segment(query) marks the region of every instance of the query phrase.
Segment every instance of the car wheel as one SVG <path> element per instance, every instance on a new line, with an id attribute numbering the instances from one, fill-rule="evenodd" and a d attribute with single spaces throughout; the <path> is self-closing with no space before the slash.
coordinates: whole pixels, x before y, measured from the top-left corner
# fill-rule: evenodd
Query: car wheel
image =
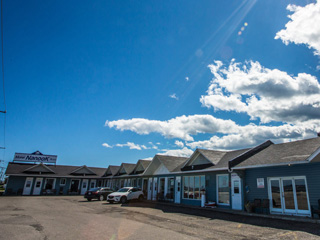
<path id="1" fill-rule="evenodd" d="M 124 204 L 127 202 L 127 198 L 125 197 L 121 197 L 120 201 L 123 205 Z"/>
<path id="2" fill-rule="evenodd" d="M 138 199 L 140 202 L 143 201 L 143 195 L 140 195 Z"/>
<path id="3" fill-rule="evenodd" d="M 87 201 L 91 201 L 91 198 L 87 198 Z"/>
<path id="4" fill-rule="evenodd" d="M 99 201 L 103 201 L 104 200 L 104 196 L 102 195 L 99 196 Z"/>

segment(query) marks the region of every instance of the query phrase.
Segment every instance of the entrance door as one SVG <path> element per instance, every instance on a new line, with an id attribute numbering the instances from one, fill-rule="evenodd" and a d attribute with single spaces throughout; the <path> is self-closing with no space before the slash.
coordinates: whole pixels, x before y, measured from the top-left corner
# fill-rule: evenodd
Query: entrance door
<path id="1" fill-rule="evenodd" d="M 34 185 L 33 195 L 40 195 L 42 182 L 43 180 L 43 178 L 36 178 L 35 187 Z"/>
<path id="2" fill-rule="evenodd" d="M 91 180 L 90 185 L 90 189 L 93 188 L 97 187 L 96 186 L 96 180 Z"/>
<path id="3" fill-rule="evenodd" d="M 305 177 L 285 177 L 281 178 L 269 178 L 269 190 L 270 208 L 271 212 L 275 212 L 284 214 L 297 215 L 310 215 L 310 206 L 309 201 L 306 181 Z"/>
<path id="4" fill-rule="evenodd" d="M 76 179 L 72 179 L 70 183 L 70 188 L 69 192 L 73 194 L 79 194 L 79 188 L 80 180 Z"/>
<path id="5" fill-rule="evenodd" d="M 181 200 L 181 176 L 177 176 L 176 178 L 175 191 L 175 203 L 176 203 L 180 204 Z"/>
<path id="6" fill-rule="evenodd" d="M 232 209 L 237 210 L 242 210 L 242 195 L 241 180 L 239 176 L 237 175 L 232 175 L 232 180 L 231 184 L 232 192 Z"/>
<path id="7" fill-rule="evenodd" d="M 148 179 L 143 179 L 142 182 L 143 180 L 142 190 L 144 194 L 145 199 L 147 197 L 148 189 Z"/>
<path id="8" fill-rule="evenodd" d="M 81 195 L 84 195 L 87 190 L 88 186 L 88 179 L 83 179 L 82 184 L 81 191 Z"/>
<path id="9" fill-rule="evenodd" d="M 31 177 L 27 177 L 25 183 L 23 193 L 23 195 L 30 195 L 33 181 L 33 178 Z"/>
<path id="10" fill-rule="evenodd" d="M 157 181 L 157 177 L 155 177 L 153 183 L 153 191 L 152 200 L 154 200 L 154 202 L 157 198 L 157 188 L 158 190 Z"/>
<path id="11" fill-rule="evenodd" d="M 149 178 L 148 185 L 148 194 L 147 199 L 150 200 L 152 199 L 152 186 L 153 186 L 152 182 L 152 178 Z"/>

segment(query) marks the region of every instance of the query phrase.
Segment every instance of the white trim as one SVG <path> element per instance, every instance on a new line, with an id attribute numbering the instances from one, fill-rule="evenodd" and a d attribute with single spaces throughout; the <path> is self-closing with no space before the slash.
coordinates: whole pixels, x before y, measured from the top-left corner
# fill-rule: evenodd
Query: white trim
<path id="1" fill-rule="evenodd" d="M 65 178 L 60 178 L 60 184 L 59 182 L 60 186 L 65 186 L 67 181 L 67 179 Z M 66 180 L 65 181 L 65 183 L 63 185 L 61 182 L 62 179 Z"/>
<path id="2" fill-rule="evenodd" d="M 45 189 L 47 182 L 48 179 L 53 179 L 54 181 L 52 187 L 51 191 L 52 190 L 56 189 L 56 178 L 54 177 L 47 177 L 49 178 L 45 178 L 44 185 L 43 184 L 43 189 Z"/>
<path id="3" fill-rule="evenodd" d="M 184 183 L 180 185 L 182 185 L 182 199 L 185 200 L 192 200 L 201 201 L 201 177 L 204 177 L 205 183 L 206 185 L 205 175 L 182 175 L 181 177 L 182 179 L 182 183 Z M 195 179 L 195 177 L 199 177 L 199 199 L 191 198 L 193 199 L 189 198 L 185 198 L 184 195 L 184 185 L 185 183 L 184 178 L 187 177 L 189 178 L 192 177 Z M 190 180 L 188 184 L 189 185 L 188 188 L 188 195 L 189 197 L 189 192 Z M 194 180 L 194 184 L 193 188 L 195 189 L 195 182 Z M 194 193 L 193 196 L 194 198 Z M 206 189 L 206 186 L 205 187 Z"/>
<path id="4" fill-rule="evenodd" d="M 309 156 L 306 160 L 310 162 L 319 154 L 320 154 L 320 146 L 316 151 Z"/>
<path id="5" fill-rule="evenodd" d="M 296 162 L 290 162 L 274 164 L 266 164 L 256 165 L 252 165 L 241 167 L 237 167 L 231 168 L 234 170 L 249 169 L 254 168 L 269 167 L 284 166 L 289 165 L 302 164 L 306 164 L 310 162 L 304 161 L 298 161 Z"/>
<path id="6" fill-rule="evenodd" d="M 230 178 L 229 174 L 217 174 L 216 177 L 216 200 L 217 198 L 216 204 L 222 206 L 228 206 L 232 205 L 230 203 L 230 188 L 229 184 Z M 228 180 L 229 196 L 229 204 L 225 203 L 219 203 L 219 193 L 218 188 L 219 190 L 219 182 L 218 180 L 219 176 L 228 176 Z"/>

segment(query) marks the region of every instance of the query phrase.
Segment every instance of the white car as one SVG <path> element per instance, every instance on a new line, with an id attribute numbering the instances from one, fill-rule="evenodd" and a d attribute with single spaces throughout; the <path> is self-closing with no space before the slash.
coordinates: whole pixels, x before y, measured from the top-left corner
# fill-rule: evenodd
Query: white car
<path id="1" fill-rule="evenodd" d="M 126 187 L 119 189 L 119 190 L 108 195 L 107 200 L 110 203 L 118 202 L 122 203 L 126 203 L 127 201 L 136 199 L 137 200 L 142 201 L 144 197 L 143 193 L 139 188 L 133 187 Z"/>

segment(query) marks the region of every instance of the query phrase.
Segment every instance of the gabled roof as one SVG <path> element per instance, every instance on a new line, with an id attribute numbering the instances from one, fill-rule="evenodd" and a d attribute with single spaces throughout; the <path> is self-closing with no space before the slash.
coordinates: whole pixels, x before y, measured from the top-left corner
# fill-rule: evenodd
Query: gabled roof
<path id="1" fill-rule="evenodd" d="M 105 177 L 109 176 L 113 176 L 116 175 L 120 168 L 120 166 L 109 165 L 103 176 Z"/>
<path id="2" fill-rule="evenodd" d="M 184 157 L 169 156 L 165 155 L 161 155 L 157 154 L 158 155 L 155 155 L 152 161 L 146 170 L 145 169 L 144 175 L 152 175 L 161 165 L 162 164 L 170 173 L 172 172 L 176 172 L 180 171 L 181 168 L 188 158 Z"/>
<path id="3" fill-rule="evenodd" d="M 122 163 L 117 173 L 116 172 L 116 176 L 125 175 L 130 175 L 128 174 L 132 173 L 133 169 L 135 168 L 136 164 L 126 163 Z M 123 174 L 122 172 L 123 170 Z"/>
<path id="4" fill-rule="evenodd" d="M 143 160 L 139 159 L 137 163 L 131 174 L 142 174 L 150 164 L 151 162 L 151 160 Z"/>
<path id="5" fill-rule="evenodd" d="M 197 170 L 207 168 L 216 165 L 222 158 L 227 152 L 225 151 L 208 150 L 202 149 L 196 149 L 192 155 L 190 157 L 185 163 L 181 169 L 182 171 L 193 170 Z"/>
<path id="6" fill-rule="evenodd" d="M 320 161 L 320 137 L 309 139 L 285 143 L 277 144 L 273 144 L 256 154 L 250 157 L 244 161 L 234 167 L 234 169 L 252 167 L 273 166 L 300 163 L 308 163 L 311 161 Z"/>
<path id="7" fill-rule="evenodd" d="M 96 178 L 100 177 L 105 173 L 106 169 L 107 168 L 87 167 L 92 171 L 97 175 L 88 175 L 84 176 L 82 175 L 76 176 L 69 173 L 71 173 L 84 167 L 83 166 L 79 166 L 57 165 L 47 165 L 43 164 L 43 165 L 53 171 L 55 173 L 47 173 L 41 172 L 41 176 L 47 174 L 51 176 L 58 177 L 82 178 Z M 13 162 L 9 162 L 5 174 L 9 176 L 11 175 L 28 176 L 40 176 L 40 172 L 36 171 L 37 172 L 33 172 L 32 169 L 33 169 L 37 170 L 37 166 L 39 166 L 39 164 L 20 163 Z M 30 171 L 31 168 L 31 173 Z"/>
<path id="8" fill-rule="evenodd" d="M 97 175 L 96 173 L 85 165 L 83 166 L 82 166 L 76 169 L 71 172 L 70 171 L 70 175 Z"/>
<path id="9" fill-rule="evenodd" d="M 54 171 L 47 166 L 42 163 L 35 165 L 23 171 L 23 172 L 28 173 L 54 173 Z"/>

